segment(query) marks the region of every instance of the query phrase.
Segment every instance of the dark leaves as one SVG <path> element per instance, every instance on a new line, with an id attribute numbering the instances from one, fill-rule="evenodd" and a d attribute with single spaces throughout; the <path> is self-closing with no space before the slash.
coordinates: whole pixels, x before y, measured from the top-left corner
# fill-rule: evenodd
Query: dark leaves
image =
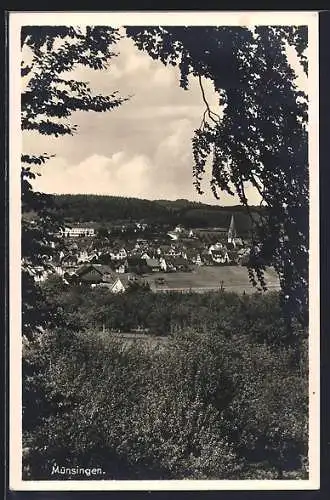
<path id="1" fill-rule="evenodd" d="M 94 95 L 86 82 L 67 78 L 67 73 L 78 66 L 86 66 L 95 70 L 101 70 L 107 67 L 110 60 L 115 54 L 112 49 L 113 45 L 120 37 L 117 30 L 107 26 L 81 28 L 68 26 L 23 26 L 21 32 L 21 43 L 23 51 L 28 53 L 32 62 L 27 66 L 22 60 L 21 75 L 27 78 L 24 82 L 25 87 L 21 96 L 21 125 L 23 131 L 33 131 L 43 135 L 58 137 L 73 134 L 78 128 L 68 120 L 75 111 L 87 111 L 104 112 L 112 110 L 127 100 L 118 96 L 117 92 L 107 95 Z M 33 167 L 44 165 L 52 156 L 45 153 L 40 155 L 22 154 L 21 184 L 22 188 L 22 262 L 24 272 L 23 301 L 23 319 L 24 333 L 29 334 L 42 323 L 38 314 L 32 314 L 41 291 L 34 284 L 33 275 L 36 269 L 45 270 L 53 253 L 53 246 L 57 242 L 56 234 L 62 224 L 57 215 L 51 196 L 33 191 L 31 183 L 40 172 L 33 171 Z"/>

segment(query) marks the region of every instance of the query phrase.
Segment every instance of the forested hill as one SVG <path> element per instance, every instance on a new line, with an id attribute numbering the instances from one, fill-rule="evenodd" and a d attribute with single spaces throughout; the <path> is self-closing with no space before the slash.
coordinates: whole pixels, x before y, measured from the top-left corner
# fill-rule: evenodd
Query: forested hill
<path id="1" fill-rule="evenodd" d="M 92 221 L 102 223 L 120 221 L 134 221 L 155 222 L 173 225 L 179 223 L 191 227 L 228 227 L 232 213 L 234 215 L 237 228 L 247 230 L 250 226 L 250 220 L 241 206 L 223 207 L 180 199 L 174 201 L 166 200 L 157 200 L 153 201 L 144 199 L 123 197 L 94 195 L 54 195 L 54 199 L 58 209 L 58 215 L 67 221 L 82 222 Z M 254 213 L 258 214 L 258 208 L 255 206 Z"/>

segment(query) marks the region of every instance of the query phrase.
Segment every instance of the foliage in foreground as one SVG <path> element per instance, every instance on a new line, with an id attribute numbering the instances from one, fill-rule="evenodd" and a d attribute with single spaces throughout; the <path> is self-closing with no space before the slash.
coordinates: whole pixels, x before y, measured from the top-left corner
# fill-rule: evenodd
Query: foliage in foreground
<path id="1" fill-rule="evenodd" d="M 25 477 L 35 479 L 49 478 L 53 464 L 69 467 L 76 465 L 88 467 L 101 467 L 105 473 L 102 479 L 203 479 L 281 478 L 286 477 L 304 478 L 307 473 L 302 465 L 307 455 L 307 422 L 308 414 L 306 360 L 295 359 L 289 347 L 274 347 L 249 340 L 247 335 L 235 334 L 229 339 L 219 331 L 187 330 L 176 334 L 158 349 L 146 345 L 126 346 L 109 336 L 89 331 L 78 333 L 60 330 L 47 333 L 26 344 L 24 350 L 24 445 L 28 450 L 24 463 Z"/>
<path id="2" fill-rule="evenodd" d="M 38 304 L 38 312 L 51 317 L 49 327 L 62 325 L 78 331 L 89 329 L 102 330 L 129 332 L 137 329 L 148 330 L 154 335 L 168 336 L 172 332 L 192 327 L 198 329 L 204 327 L 210 330 L 220 330 L 223 334 L 231 337 L 234 332 L 248 332 L 249 336 L 259 342 L 265 341 L 270 344 L 295 343 L 298 336 L 303 336 L 303 329 L 296 327 L 292 333 L 287 331 L 281 310 L 280 301 L 278 292 L 273 292 L 262 295 L 240 295 L 228 292 L 218 293 L 210 292 L 201 294 L 172 292 L 156 294 L 144 289 L 129 289 L 126 293 L 118 295 L 112 294 L 104 289 L 92 289 L 88 287 L 67 285 L 58 277 L 50 277 L 42 286 L 43 297 Z"/>
<path id="3" fill-rule="evenodd" d="M 21 106 L 21 131 L 56 137 L 72 135 L 77 131 L 77 126 L 71 123 L 70 118 L 76 111 L 108 112 L 114 110 L 126 101 L 115 92 L 110 95 L 99 95 L 94 93 L 87 82 L 72 78 L 72 70 L 87 68 L 97 71 L 106 69 L 115 54 L 113 49 L 120 37 L 117 29 L 104 26 L 82 28 L 69 26 L 24 26 L 21 30 L 21 75 L 22 79 Z M 59 216 L 52 196 L 35 191 L 32 185 L 34 180 L 53 155 L 46 153 L 26 151 L 21 155 L 21 166 L 22 253 L 22 320 L 23 334 L 28 335 L 32 330 L 45 326 L 45 318 L 35 313 L 39 293 L 33 281 L 34 269 L 37 265 L 47 269 L 50 257 L 54 255 L 53 243 L 57 242 L 56 233 L 63 222 Z M 35 213 L 33 221 L 26 215 Z"/>

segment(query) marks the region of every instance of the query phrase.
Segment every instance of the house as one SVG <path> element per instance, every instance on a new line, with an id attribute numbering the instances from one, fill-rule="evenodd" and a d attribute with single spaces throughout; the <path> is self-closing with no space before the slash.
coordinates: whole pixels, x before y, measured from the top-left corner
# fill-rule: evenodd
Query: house
<path id="1" fill-rule="evenodd" d="M 136 244 L 132 242 L 126 242 L 125 250 L 127 255 L 128 256 L 132 254 L 136 249 Z"/>
<path id="2" fill-rule="evenodd" d="M 166 261 L 164 257 L 161 257 L 159 260 L 160 267 L 162 271 L 166 272 L 167 270 L 167 265 Z"/>
<path id="3" fill-rule="evenodd" d="M 64 277 L 65 272 L 62 266 L 58 264 L 54 264 L 53 266 L 54 272 L 58 275 L 62 277 L 63 275 Z"/>
<path id="4" fill-rule="evenodd" d="M 230 262 L 230 259 L 227 251 L 225 248 L 221 248 L 223 249 L 216 250 L 212 252 L 211 256 L 214 263 L 219 264 L 225 264 Z"/>
<path id="5" fill-rule="evenodd" d="M 148 254 L 150 253 L 144 252 L 143 252 L 141 256 L 141 260 L 150 260 L 151 258 L 152 257 Z"/>
<path id="6" fill-rule="evenodd" d="M 126 259 L 128 255 L 126 250 L 123 246 L 122 248 L 113 250 L 111 254 L 111 257 L 115 260 L 121 260 Z"/>
<path id="7" fill-rule="evenodd" d="M 137 247 L 135 247 L 130 251 L 128 256 L 136 256 L 134 257 L 138 256 L 140 257 L 142 255 L 141 248 Z"/>
<path id="8" fill-rule="evenodd" d="M 146 266 L 148 267 L 149 271 L 154 272 L 160 272 L 161 270 L 160 262 L 156 259 L 151 258 L 145 260 Z"/>
<path id="9" fill-rule="evenodd" d="M 211 257 L 213 262 L 217 264 L 223 264 L 228 263 L 231 261 L 230 260 L 226 246 L 221 243 L 222 242 L 218 242 L 214 244 L 209 246 L 208 253 Z"/>
<path id="10" fill-rule="evenodd" d="M 94 283 L 90 286 L 93 288 L 104 288 L 108 289 L 111 293 L 122 293 L 126 291 L 126 288 L 122 281 L 120 277 L 114 277 L 113 280 L 105 282 L 95 283 Z"/>
<path id="11" fill-rule="evenodd" d="M 195 228 L 194 232 L 196 236 L 201 237 L 205 236 L 216 235 L 217 237 L 222 239 L 223 237 L 225 240 L 228 236 L 228 227 L 210 227 L 204 228 L 206 227 L 202 228 Z"/>
<path id="12" fill-rule="evenodd" d="M 74 267 L 78 265 L 78 259 L 77 255 L 73 254 L 70 253 L 63 256 L 60 262 L 61 266 L 66 267 Z"/>
<path id="13" fill-rule="evenodd" d="M 175 257 L 174 257 L 168 256 L 170 257 L 166 257 L 166 272 L 173 272 L 177 271 L 175 263 Z"/>
<path id="14" fill-rule="evenodd" d="M 127 260 L 128 266 L 138 266 L 141 262 L 141 254 L 137 254 L 139 253 L 128 256 Z"/>
<path id="15" fill-rule="evenodd" d="M 79 249 L 79 248 L 76 242 L 72 243 L 67 246 L 67 253 L 76 254 L 78 253 Z"/>
<path id="16" fill-rule="evenodd" d="M 173 257 L 176 255 L 176 251 L 175 247 L 171 246 L 168 250 L 166 255 Z"/>
<path id="17" fill-rule="evenodd" d="M 121 278 L 117 278 L 112 284 L 110 288 L 109 286 L 109 291 L 112 293 L 122 293 L 126 291 L 126 287 Z"/>
<path id="18" fill-rule="evenodd" d="M 231 249 L 233 250 L 228 250 L 228 253 L 231 264 L 235 264 L 234 265 L 238 264 L 238 251 L 235 249 Z"/>
<path id="19" fill-rule="evenodd" d="M 87 262 L 97 262 L 102 254 L 102 252 L 100 251 L 93 251 L 88 255 L 88 259 Z"/>
<path id="20" fill-rule="evenodd" d="M 181 257 L 175 257 L 174 260 L 174 265 L 177 271 L 188 271 L 189 269 L 189 267 L 186 260 Z"/>
<path id="21" fill-rule="evenodd" d="M 87 251 L 85 250 L 81 250 L 77 258 L 77 262 L 80 263 L 88 262 L 90 259 L 90 257 Z"/>
<path id="22" fill-rule="evenodd" d="M 169 255 L 169 251 L 171 250 L 171 246 L 167 244 L 163 244 L 159 245 L 159 246 L 157 250 L 157 254 L 158 253 L 165 256 L 168 255 Z"/>
<path id="23" fill-rule="evenodd" d="M 75 274 L 78 278 L 78 281 L 82 283 L 94 284 L 105 283 L 112 283 L 116 279 L 116 275 L 110 266 L 102 264 L 87 264 L 78 269 Z"/>
<path id="24" fill-rule="evenodd" d="M 237 261 L 240 265 L 245 266 L 246 266 L 249 264 L 250 258 L 250 249 L 248 248 L 244 249 L 242 249 L 237 252 Z"/>
<path id="25" fill-rule="evenodd" d="M 36 266 L 32 269 L 30 269 L 30 272 L 33 277 L 33 278 L 36 283 L 40 283 L 46 280 L 49 274 L 49 271 L 46 270 L 42 267 L 44 266 Z"/>
<path id="26" fill-rule="evenodd" d="M 139 251 L 141 252 L 147 250 L 148 246 L 148 242 L 145 240 L 141 239 L 137 239 L 135 243 L 134 249 L 135 251 Z"/>
<path id="27" fill-rule="evenodd" d="M 125 260 L 119 261 L 113 264 L 113 267 L 116 273 L 123 274 L 127 272 L 128 266 L 128 262 L 126 258 Z"/>
<path id="28" fill-rule="evenodd" d="M 91 237 L 95 236 L 95 229 L 90 227 L 72 226 L 66 226 L 65 228 L 60 230 L 60 234 L 65 237 L 71 238 L 82 237 Z"/>
<path id="29" fill-rule="evenodd" d="M 172 243 L 171 245 L 171 249 L 169 251 L 169 255 L 177 257 L 181 257 L 185 247 L 182 246 L 184 245 L 176 244 Z"/>
<path id="30" fill-rule="evenodd" d="M 174 241 L 179 239 L 179 233 L 177 232 L 171 231 L 166 234 L 172 239 L 170 240 L 174 240 Z"/>
<path id="31" fill-rule="evenodd" d="M 199 266 L 201 266 L 203 263 L 201 257 L 202 256 L 198 253 L 195 260 L 195 264 Z"/>
<path id="32" fill-rule="evenodd" d="M 94 283 L 91 284 L 91 288 L 105 288 L 111 292 L 112 293 L 121 293 L 125 292 L 126 289 L 119 277 L 117 277 L 110 281 L 106 282 Z"/>
<path id="33" fill-rule="evenodd" d="M 181 225 L 180 224 L 176 226 L 173 231 L 175 233 L 179 233 L 179 234 L 184 232 L 185 230 L 185 228 Z"/>
<path id="34" fill-rule="evenodd" d="M 227 243 L 227 248 L 233 250 L 244 247 L 244 243 L 242 238 L 237 237 L 233 242 Z"/>
<path id="35" fill-rule="evenodd" d="M 211 255 L 206 251 L 204 251 L 201 256 L 203 265 L 210 266 L 214 265 L 214 263 Z"/>
<path id="36" fill-rule="evenodd" d="M 187 260 L 193 264 L 202 265 L 203 263 L 201 256 L 201 254 L 195 249 L 189 248 L 186 253 L 187 259 Z"/>
<path id="37" fill-rule="evenodd" d="M 223 244 L 221 242 L 217 242 L 217 243 L 210 245 L 208 249 L 208 252 L 211 256 L 213 252 L 217 252 L 223 249 Z"/>
<path id="38" fill-rule="evenodd" d="M 136 284 L 140 284 L 138 285 L 144 284 L 147 282 L 145 281 L 140 278 L 134 273 L 126 273 L 118 277 L 118 278 L 125 289 L 126 291 L 131 285 Z"/>
<path id="39" fill-rule="evenodd" d="M 146 223 L 136 222 L 135 224 L 137 229 L 142 230 L 142 231 L 146 230 L 146 229 L 148 225 Z"/>
<path id="40" fill-rule="evenodd" d="M 45 267 L 43 266 L 35 266 L 31 268 L 29 268 L 29 273 L 33 278 L 36 283 L 41 283 L 48 279 L 50 275 L 56 275 L 56 274 L 62 278 L 63 278 L 64 274 L 64 272 L 61 266 L 56 264 L 56 265 L 52 263 L 50 264 L 48 263 Z"/>
<path id="41" fill-rule="evenodd" d="M 122 293 L 126 291 L 131 285 L 136 283 L 139 284 L 145 283 L 137 278 L 134 274 L 124 274 L 120 276 L 114 276 L 113 279 L 106 282 L 102 282 L 97 284 L 92 285 L 93 288 L 100 287 L 108 289 L 110 293 Z"/>
<path id="42" fill-rule="evenodd" d="M 44 254 L 40 257 L 42 257 L 43 262 L 47 262 L 49 263 L 53 260 L 53 256 L 52 255 Z"/>

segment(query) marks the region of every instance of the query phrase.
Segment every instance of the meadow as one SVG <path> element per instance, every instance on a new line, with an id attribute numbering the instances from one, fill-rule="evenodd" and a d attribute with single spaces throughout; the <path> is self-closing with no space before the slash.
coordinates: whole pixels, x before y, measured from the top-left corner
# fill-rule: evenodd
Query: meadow
<path id="1" fill-rule="evenodd" d="M 156 291 L 179 290 L 190 290 L 195 292 L 199 292 L 215 290 L 223 288 L 224 290 L 239 293 L 254 293 L 256 290 L 249 281 L 247 270 L 245 267 L 224 265 L 226 266 L 195 266 L 191 272 L 159 273 L 155 273 L 144 275 L 150 284 L 152 290 Z M 280 290 L 278 277 L 274 269 L 268 267 L 265 272 L 265 279 L 269 290 Z M 156 283 L 159 278 L 164 278 L 164 284 Z"/>

